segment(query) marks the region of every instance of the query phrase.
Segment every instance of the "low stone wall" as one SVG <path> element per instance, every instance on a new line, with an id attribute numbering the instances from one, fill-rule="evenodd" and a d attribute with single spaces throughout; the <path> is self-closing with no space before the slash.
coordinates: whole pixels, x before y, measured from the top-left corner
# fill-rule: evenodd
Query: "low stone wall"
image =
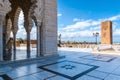
<path id="1" fill-rule="evenodd" d="M 68 47 L 71 48 L 69 47 L 74 48 L 95 48 L 96 46 L 96 44 L 61 44 L 61 47 Z"/>
<path id="2" fill-rule="evenodd" d="M 25 47 L 26 49 L 27 45 L 28 44 L 19 44 L 21 45 L 16 47 Z M 37 48 L 37 46 L 38 45 L 34 44 L 29 45 L 32 47 L 30 48 Z"/>
<path id="3" fill-rule="evenodd" d="M 105 49 L 112 48 L 116 50 L 120 50 L 120 44 L 106 45 L 96 44 L 98 45 L 94 44 L 63 44 L 59 45 L 62 47 L 75 48 L 88 48 L 97 49 L 95 50 L 100 49 Z"/>

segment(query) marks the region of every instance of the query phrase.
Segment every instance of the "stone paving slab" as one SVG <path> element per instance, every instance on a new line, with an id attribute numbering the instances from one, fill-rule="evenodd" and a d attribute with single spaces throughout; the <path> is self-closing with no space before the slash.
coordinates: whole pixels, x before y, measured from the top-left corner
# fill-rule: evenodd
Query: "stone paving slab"
<path id="1" fill-rule="evenodd" d="M 45 80 L 71 80 L 61 76 L 54 76 L 56 77 L 52 77 L 48 79 Z"/>
<path id="2" fill-rule="evenodd" d="M 103 80 L 120 80 L 120 76 L 110 74 L 111 75 L 109 75 Z"/>
<path id="3" fill-rule="evenodd" d="M 115 59 L 117 57 L 103 55 L 86 55 L 88 56 L 80 57 L 81 58 L 92 60 L 101 61 L 105 62 L 109 62 Z"/>
<path id="4" fill-rule="evenodd" d="M 12 68 L 8 66 L 0 66 L 0 75 L 2 75 L 6 73 L 7 72 L 12 70 Z"/>
<path id="5" fill-rule="evenodd" d="M 92 71 L 86 75 L 94 77 L 101 79 L 103 79 L 104 80 L 105 78 L 106 77 L 110 74 L 108 73 L 103 72 L 95 70 L 93 71 Z"/>
<path id="6" fill-rule="evenodd" d="M 56 76 L 57 75 L 46 71 L 42 71 L 44 72 L 41 72 L 33 74 L 33 76 L 37 77 L 39 79 L 44 80 L 45 78 L 45 80 L 52 77 Z"/>
<path id="7" fill-rule="evenodd" d="M 96 77 L 86 76 L 87 75 L 83 76 L 75 80 L 101 80 L 103 79 L 94 78 Z"/>

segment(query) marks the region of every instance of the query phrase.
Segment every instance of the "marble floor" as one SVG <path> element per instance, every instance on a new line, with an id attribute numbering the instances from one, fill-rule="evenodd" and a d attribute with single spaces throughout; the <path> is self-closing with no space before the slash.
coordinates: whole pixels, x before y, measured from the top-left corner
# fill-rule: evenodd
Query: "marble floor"
<path id="1" fill-rule="evenodd" d="M 25 65 L 17 66 L 0 66 L 0 80 L 120 80 L 120 56 L 115 53 L 113 54 L 96 54 L 90 53 L 91 49 L 77 49 L 71 48 L 73 49 L 65 48 L 60 48 L 58 51 L 59 55 L 61 56 L 65 56 L 65 58 L 59 59 L 54 59 L 44 60 L 38 63 L 29 64 Z"/>

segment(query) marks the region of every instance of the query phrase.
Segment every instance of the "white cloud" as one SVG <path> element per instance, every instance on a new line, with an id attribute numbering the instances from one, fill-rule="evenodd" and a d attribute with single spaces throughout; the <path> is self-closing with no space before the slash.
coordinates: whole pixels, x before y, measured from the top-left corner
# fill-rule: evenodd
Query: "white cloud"
<path id="1" fill-rule="evenodd" d="M 120 29 L 115 29 L 115 31 L 113 33 L 114 36 L 120 36 Z"/>
<path id="2" fill-rule="evenodd" d="M 16 36 L 17 38 L 21 38 L 26 39 L 26 32 L 24 28 L 20 28 L 20 26 Z"/>
<path id="3" fill-rule="evenodd" d="M 59 17 L 60 17 L 63 15 L 61 14 L 56 15 Z"/>
<path id="4" fill-rule="evenodd" d="M 64 30 L 69 31 L 74 31 L 79 29 L 82 30 L 91 26 L 95 26 L 100 24 L 100 21 L 88 20 L 83 20 L 85 21 L 81 21 L 74 23 L 76 24 L 69 25 L 64 28 Z"/>
<path id="5" fill-rule="evenodd" d="M 94 31 L 95 30 L 100 30 L 101 27 L 100 26 L 96 26 L 94 27 L 90 27 L 90 30 Z"/>
<path id="6" fill-rule="evenodd" d="M 109 17 L 111 18 L 102 19 L 102 21 L 114 21 L 120 19 L 120 15 L 116 15 L 116 16 Z"/>
<path id="7" fill-rule="evenodd" d="M 84 19 L 75 18 L 74 17 L 73 22 L 84 21 Z"/>
<path id="8" fill-rule="evenodd" d="M 114 16 L 107 18 L 102 19 L 94 20 L 91 19 L 87 20 L 76 18 L 73 19 L 74 24 L 67 25 L 66 27 L 62 28 L 60 28 L 58 33 L 61 34 L 62 34 L 62 38 L 68 38 L 79 37 L 77 38 L 84 37 L 88 37 L 93 36 L 94 31 L 95 32 L 99 32 L 100 34 L 100 25 L 102 21 L 115 21 L 120 19 L 120 15 L 115 15 L 117 16 Z M 17 34 L 17 37 L 20 38 L 26 38 L 26 33 L 25 29 L 23 25 L 24 23 L 23 24 L 24 20 L 23 13 L 21 12 L 19 19 L 19 24 L 18 22 L 19 26 L 19 30 Z M 114 31 L 113 35 L 116 36 L 120 35 L 120 29 L 116 29 L 116 28 L 118 25 L 118 23 L 113 23 L 113 31 L 114 29 L 113 33 Z M 31 39 L 36 39 L 36 29 L 34 26 L 32 29 L 31 35 Z M 63 27 L 64 25 L 65 24 L 60 24 L 59 26 Z M 62 14 L 58 14 L 58 16 L 62 16 Z"/>
<path id="9" fill-rule="evenodd" d="M 114 21 L 120 20 L 120 15 L 115 15 L 117 16 L 114 16 L 107 18 L 95 20 L 89 19 L 90 20 L 85 20 L 77 18 L 75 18 L 74 17 L 73 22 L 76 22 L 74 24 L 68 25 L 65 27 L 61 29 L 60 28 L 59 34 L 62 34 L 62 38 L 66 38 L 67 40 L 67 38 L 78 37 L 78 38 L 83 37 L 88 37 L 93 36 L 94 31 L 95 32 L 99 32 L 100 36 L 101 34 L 101 30 L 100 32 L 101 26 L 101 22 L 104 21 L 111 21 L 116 22 Z M 113 35 L 116 36 L 120 35 L 120 29 L 116 29 L 118 23 L 113 23 Z"/>
<path id="10" fill-rule="evenodd" d="M 62 34 L 62 38 L 70 38 L 83 37 L 92 37 L 93 35 L 93 33 L 98 32 L 100 33 L 99 29 L 98 31 L 96 30 L 93 31 L 89 30 L 82 30 L 84 31 L 80 31 L 70 32 L 66 32 L 60 33 L 59 31 L 59 34 Z"/>
<path id="11" fill-rule="evenodd" d="M 18 21 L 18 25 L 22 26 L 24 23 L 24 16 L 23 11 L 21 11 L 19 17 Z"/>
<path id="12" fill-rule="evenodd" d="M 32 39 L 36 40 L 37 38 L 37 31 L 36 27 L 33 27 L 31 31 L 31 39 Z"/>

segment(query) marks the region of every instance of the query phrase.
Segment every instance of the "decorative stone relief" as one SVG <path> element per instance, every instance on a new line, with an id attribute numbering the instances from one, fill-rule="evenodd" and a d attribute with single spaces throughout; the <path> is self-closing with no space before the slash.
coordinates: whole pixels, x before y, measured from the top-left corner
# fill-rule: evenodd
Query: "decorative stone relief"
<path id="1" fill-rule="evenodd" d="M 10 5 L 11 5 L 9 1 L 10 0 L 0 0 L 0 14 L 4 15 L 10 11 L 11 9 Z"/>
<path id="2" fill-rule="evenodd" d="M 36 7 L 34 11 L 34 16 L 36 17 L 37 21 L 42 22 L 43 17 L 44 13 L 44 0 L 37 0 Z"/>
<path id="3" fill-rule="evenodd" d="M 8 19 L 7 24 L 7 29 L 6 33 L 7 31 L 6 36 L 6 43 L 7 43 L 10 37 L 11 30 L 12 26 L 12 23 L 10 19 Z"/>

